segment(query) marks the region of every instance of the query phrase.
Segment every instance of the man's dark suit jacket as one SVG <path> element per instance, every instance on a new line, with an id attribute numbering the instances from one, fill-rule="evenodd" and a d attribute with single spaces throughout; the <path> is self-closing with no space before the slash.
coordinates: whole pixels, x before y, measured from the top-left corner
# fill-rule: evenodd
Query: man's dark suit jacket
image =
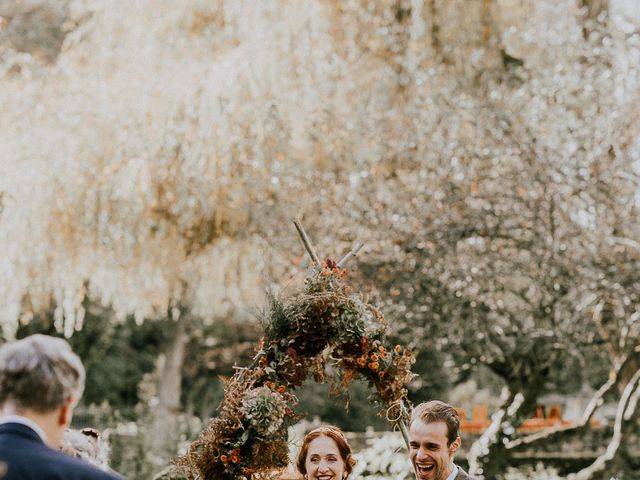
<path id="1" fill-rule="evenodd" d="M 475 477 L 472 477 L 469 475 L 463 470 L 458 465 L 458 473 L 455 478 L 455 480 L 475 480 Z"/>
<path id="2" fill-rule="evenodd" d="M 7 470 L 2 480 L 123 480 L 119 477 L 104 471 L 46 446 L 36 432 L 24 425 L 16 423 L 6 423 L 0 425 L 0 463 L 5 464 Z"/>

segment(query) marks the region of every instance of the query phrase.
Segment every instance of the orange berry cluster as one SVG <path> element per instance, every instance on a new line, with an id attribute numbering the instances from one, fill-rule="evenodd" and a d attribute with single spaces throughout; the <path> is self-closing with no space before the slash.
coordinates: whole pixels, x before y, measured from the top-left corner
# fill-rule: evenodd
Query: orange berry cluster
<path id="1" fill-rule="evenodd" d="M 341 279 L 345 278 L 347 275 L 347 268 L 339 268 L 336 263 L 336 262 L 330 259 L 326 259 L 325 261 L 321 262 L 321 268 L 320 275 L 324 277 L 334 276 L 335 277 Z M 315 266 L 315 262 L 312 262 L 312 265 Z"/>
<path id="2" fill-rule="evenodd" d="M 385 371 L 380 369 L 381 365 L 381 361 L 386 361 L 389 357 L 389 353 L 384 346 L 380 345 L 376 349 L 370 352 L 369 354 L 365 353 L 361 356 L 357 358 L 356 362 L 360 368 L 368 367 L 372 371 L 378 373 L 379 378 L 383 378 L 385 375 Z M 397 354 L 401 353 L 402 349 L 400 345 L 396 345 L 393 351 Z"/>
<path id="3" fill-rule="evenodd" d="M 272 390 L 278 391 L 276 392 L 282 395 L 285 393 L 287 389 L 285 385 L 280 385 L 278 386 L 275 382 L 271 381 L 268 381 L 263 384 Z"/>
<path id="4" fill-rule="evenodd" d="M 240 460 L 240 448 L 237 448 L 229 452 L 229 455 L 223 454 L 220 456 L 220 460 L 224 463 L 225 467 L 228 467 L 230 463 L 235 464 L 239 462 Z"/>

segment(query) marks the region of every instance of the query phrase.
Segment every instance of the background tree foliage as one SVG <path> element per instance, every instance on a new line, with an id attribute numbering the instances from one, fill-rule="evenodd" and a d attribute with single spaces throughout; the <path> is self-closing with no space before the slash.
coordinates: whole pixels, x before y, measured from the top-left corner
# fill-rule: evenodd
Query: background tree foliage
<path id="1" fill-rule="evenodd" d="M 576 476 L 587 479 L 631 469 L 627 438 L 638 425 L 640 317 L 638 304 L 640 131 L 639 124 L 640 37 L 633 2 L 615 1 L 416 0 L 146 1 L 103 4 L 79 1 L 2 3 L 0 37 L 0 187 L 3 209 L 0 218 L 0 319 L 9 338 L 19 325 L 50 318 L 56 330 L 134 340 L 136 324 L 158 319 L 158 379 L 154 450 L 165 453 L 178 409 L 209 416 L 220 390 L 214 377 L 247 358 L 256 332 L 250 311 L 261 304 L 266 283 L 294 288 L 305 260 L 288 221 L 300 216 L 322 254 L 340 257 L 356 239 L 367 243 L 352 273 L 353 282 L 380 302 L 397 338 L 419 354 L 414 399 L 446 394 L 454 384 L 468 378 L 492 378 L 504 387 L 502 407 L 494 414 L 494 424 L 470 451 L 473 472 L 498 479 L 514 450 L 549 439 L 519 438 L 514 429 L 530 412 L 541 391 L 567 391 L 565 368 L 569 364 L 575 386 L 590 382 L 600 389 L 584 416 L 588 420 L 602 396 L 620 404 L 608 453 Z M 91 308 L 110 313 L 96 317 Z"/>

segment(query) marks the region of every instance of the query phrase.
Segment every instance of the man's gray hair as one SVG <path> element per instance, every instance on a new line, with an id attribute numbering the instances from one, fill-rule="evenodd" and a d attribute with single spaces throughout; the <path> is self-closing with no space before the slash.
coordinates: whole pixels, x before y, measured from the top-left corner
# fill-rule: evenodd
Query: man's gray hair
<path id="1" fill-rule="evenodd" d="M 17 409 L 29 409 L 41 413 L 45 413 L 55 410 L 61 406 L 71 397 L 79 399 L 83 393 L 85 378 L 85 370 L 80 359 L 71 349 L 70 345 L 64 339 L 37 334 L 0 346 L 0 406 L 8 402 L 13 403 Z"/>

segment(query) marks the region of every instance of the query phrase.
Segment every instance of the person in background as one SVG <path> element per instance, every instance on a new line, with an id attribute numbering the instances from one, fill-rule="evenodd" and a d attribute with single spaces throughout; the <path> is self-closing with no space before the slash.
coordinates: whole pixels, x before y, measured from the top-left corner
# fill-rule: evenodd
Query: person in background
<path id="1" fill-rule="evenodd" d="M 37 334 L 18 341 L 6 343 L 0 347 L 0 463 L 5 464 L 7 469 L 3 480 L 115 480 L 122 478 L 58 451 L 61 445 L 63 434 L 71 422 L 73 410 L 84 389 L 85 371 L 81 361 L 73 352 L 67 342 L 63 339 Z"/>
<path id="2" fill-rule="evenodd" d="M 297 459 L 296 465 L 300 473 L 308 480 L 346 480 L 356 464 L 352 454 L 352 450 L 343 432 L 338 427 L 327 425 L 312 430 L 304 437 L 302 446 Z"/>
<path id="3" fill-rule="evenodd" d="M 409 456 L 418 480 L 475 480 L 454 463 L 454 454 L 461 444 L 459 433 L 460 423 L 460 417 L 453 407 L 436 399 L 417 405 L 412 412 L 409 433 Z"/>

